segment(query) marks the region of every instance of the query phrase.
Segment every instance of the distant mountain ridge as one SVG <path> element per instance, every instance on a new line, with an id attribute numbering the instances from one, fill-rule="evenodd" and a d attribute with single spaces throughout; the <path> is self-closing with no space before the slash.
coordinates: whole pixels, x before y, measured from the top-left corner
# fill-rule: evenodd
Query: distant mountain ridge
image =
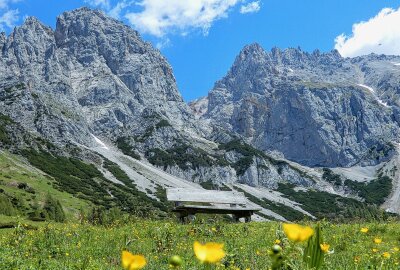
<path id="1" fill-rule="evenodd" d="M 259 149 L 280 152 L 288 159 L 310 166 L 353 166 L 357 164 L 376 164 L 390 156 L 393 141 L 398 141 L 399 133 L 399 113 L 400 67 L 395 64 L 400 62 L 400 57 L 371 55 L 357 58 L 342 58 L 338 52 L 321 53 L 317 50 L 310 54 L 299 49 L 287 49 L 283 51 L 275 48 L 268 53 L 257 44 L 252 44 L 244 48 L 237 57 L 233 65 L 225 77 L 217 82 L 207 97 L 208 107 L 203 117 L 227 129 L 241 134 Z"/>

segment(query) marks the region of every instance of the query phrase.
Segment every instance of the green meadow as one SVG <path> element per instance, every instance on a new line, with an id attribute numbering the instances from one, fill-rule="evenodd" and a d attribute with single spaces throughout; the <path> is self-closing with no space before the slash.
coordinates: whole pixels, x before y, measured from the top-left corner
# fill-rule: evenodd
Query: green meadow
<path id="1" fill-rule="evenodd" d="M 223 221 L 201 219 L 191 224 L 180 224 L 172 220 L 166 221 L 151 221 L 136 219 L 131 219 L 119 224 L 107 226 L 95 226 L 87 224 L 19 222 L 17 228 L 0 229 L 0 269 L 117 269 L 121 269 L 121 251 L 127 250 L 134 254 L 141 254 L 146 258 L 147 264 L 144 269 L 171 269 L 168 263 L 169 258 L 174 255 L 180 256 L 183 262 L 179 269 L 252 269 L 256 270 L 271 269 L 273 262 L 270 249 L 278 242 L 282 249 L 281 253 L 284 264 L 280 269 L 309 269 L 303 261 L 303 254 L 306 243 L 294 243 L 287 238 L 282 230 L 282 223 L 274 222 L 231 223 Z M 324 243 L 329 244 L 329 251 L 324 254 L 324 261 L 321 269 L 400 269 L 400 223 L 393 221 L 385 223 L 337 224 L 320 222 Z M 201 264 L 193 253 L 193 241 L 223 243 L 226 255 L 220 263 L 211 265 Z M 15 219 L 1 216 L 1 220 L 15 221 Z M 368 228 L 368 232 L 362 233 L 361 228 Z M 315 229 L 315 222 L 307 224 Z"/>

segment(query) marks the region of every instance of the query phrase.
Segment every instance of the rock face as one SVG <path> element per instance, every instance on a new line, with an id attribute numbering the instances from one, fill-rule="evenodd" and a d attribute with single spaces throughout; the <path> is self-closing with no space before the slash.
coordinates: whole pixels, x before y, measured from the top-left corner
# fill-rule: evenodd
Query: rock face
<path id="1" fill-rule="evenodd" d="M 177 128 L 194 129 L 193 116 L 179 94 L 171 68 L 163 56 L 149 44 L 141 40 L 139 34 L 132 29 L 98 11 L 83 8 L 60 15 L 55 31 L 45 26 L 34 18 L 29 18 L 8 37 L 2 34 L 0 38 L 0 87 L 9 91 L 1 91 L 1 112 L 16 119 L 32 132 L 37 133 L 53 141 L 59 142 L 72 141 L 87 145 L 93 143 L 91 133 L 98 134 L 112 141 L 125 134 L 139 133 L 145 129 L 149 118 L 165 119 Z"/>
<path id="2" fill-rule="evenodd" d="M 219 144 L 231 142 L 235 137 L 231 132 L 213 128 L 207 121 L 197 120 L 207 109 L 207 100 L 198 103 L 198 114 L 192 114 L 189 107 L 181 98 L 170 66 L 162 55 L 148 43 L 144 42 L 136 31 L 98 11 L 82 8 L 59 15 L 55 31 L 33 18 L 28 18 L 22 26 L 18 27 L 7 38 L 3 33 L 0 37 L 1 50 L 0 67 L 0 113 L 9 117 L 34 137 L 44 139 L 61 148 L 70 144 L 82 148 L 103 147 L 114 144 L 126 154 L 136 158 L 142 158 L 172 174 L 196 182 L 234 183 L 239 182 L 257 186 L 276 187 L 278 182 L 288 181 L 283 175 L 290 175 L 290 182 L 305 186 L 311 185 L 312 181 L 286 165 L 278 168 L 267 158 L 249 147 L 244 152 L 242 143 L 228 149 L 219 149 Z M 13 144 L 19 140 L 14 137 Z"/>
<path id="3" fill-rule="evenodd" d="M 208 109 L 208 98 L 206 97 L 202 97 L 204 98 L 197 99 L 189 103 L 189 105 L 192 111 L 197 119 L 201 118 L 207 111 Z"/>
<path id="4" fill-rule="evenodd" d="M 261 150 L 281 152 L 286 158 L 308 166 L 350 166 L 356 164 L 376 164 L 390 156 L 393 148 L 392 141 L 396 140 L 399 134 L 399 108 L 400 66 L 395 64 L 400 63 L 400 57 L 371 55 L 352 59 L 342 58 L 338 52 L 322 53 L 318 51 L 310 53 L 295 49 L 265 51 L 256 43 L 244 48 L 237 57 L 233 65 L 225 77 L 217 82 L 208 96 L 208 110 L 202 117 L 224 128 L 243 135 L 252 145 Z"/>

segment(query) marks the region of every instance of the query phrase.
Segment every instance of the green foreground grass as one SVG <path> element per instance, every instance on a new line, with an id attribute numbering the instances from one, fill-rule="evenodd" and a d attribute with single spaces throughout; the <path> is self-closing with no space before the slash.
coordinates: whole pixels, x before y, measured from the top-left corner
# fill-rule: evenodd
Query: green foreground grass
<path id="1" fill-rule="evenodd" d="M 286 269 L 306 269 L 302 262 L 302 251 L 305 243 L 295 244 L 289 241 L 281 230 L 281 223 L 275 222 L 236 224 L 222 222 L 198 223 L 183 225 L 170 221 L 154 221 L 134 220 L 126 225 L 116 225 L 105 227 L 78 224 L 30 223 L 38 228 L 26 227 L 23 222 L 18 228 L 0 230 L 0 269 L 121 269 L 120 262 L 121 251 L 125 249 L 136 254 L 143 254 L 148 262 L 146 269 L 169 269 L 168 260 L 172 255 L 180 255 L 184 261 L 180 269 L 252 269 L 256 270 L 269 269 L 271 265 L 269 251 L 278 238 L 283 249 L 283 255 L 291 267 Z M 323 269 L 400 269 L 400 224 L 394 221 L 389 223 L 345 224 L 340 225 L 321 222 L 324 241 L 330 245 L 331 254 L 326 254 Z M 220 265 L 207 266 L 199 264 L 193 253 L 193 244 L 196 240 L 202 242 L 215 242 L 224 243 L 227 255 Z M 379 245 L 373 242 L 376 237 L 383 240 Z M 361 227 L 366 227 L 370 230 L 366 233 L 360 232 Z M 384 252 L 389 252 L 390 257 L 383 257 Z M 315 227 L 315 223 L 309 225 Z"/>

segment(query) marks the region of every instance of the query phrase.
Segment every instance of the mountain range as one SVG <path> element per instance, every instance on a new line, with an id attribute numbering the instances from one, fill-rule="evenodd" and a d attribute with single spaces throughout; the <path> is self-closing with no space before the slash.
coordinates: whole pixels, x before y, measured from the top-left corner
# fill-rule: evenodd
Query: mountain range
<path id="1" fill-rule="evenodd" d="M 141 38 L 138 32 L 97 10 L 81 8 L 59 15 L 55 30 L 30 17 L 9 35 L 0 34 L 0 164 L 5 168 L 0 175 L 1 194 L 11 201 L 21 194 L 26 204 L 23 211 L 30 212 L 34 201 L 42 202 L 40 196 L 26 194 L 26 190 L 43 192 L 41 181 L 48 181 L 52 193 L 66 192 L 72 196 L 74 204 L 60 195 L 61 202 L 71 215 L 77 215 L 79 204 L 119 208 L 130 213 L 155 213 L 159 216 L 169 212 L 164 189 L 168 187 L 194 187 L 210 189 L 236 190 L 244 192 L 250 203 L 262 206 L 258 219 L 294 220 L 305 218 L 349 218 L 380 215 L 379 207 L 387 212 L 400 214 L 399 146 L 400 118 L 400 57 L 374 54 L 355 58 L 343 58 L 337 51 L 308 53 L 296 48 L 282 50 L 275 48 L 268 52 L 257 44 L 248 45 L 239 53 L 227 74 L 217 82 L 207 96 L 186 104 L 179 93 L 171 66 L 158 50 Z M 12 174 L 18 168 L 23 168 L 29 179 L 23 181 Z"/>

